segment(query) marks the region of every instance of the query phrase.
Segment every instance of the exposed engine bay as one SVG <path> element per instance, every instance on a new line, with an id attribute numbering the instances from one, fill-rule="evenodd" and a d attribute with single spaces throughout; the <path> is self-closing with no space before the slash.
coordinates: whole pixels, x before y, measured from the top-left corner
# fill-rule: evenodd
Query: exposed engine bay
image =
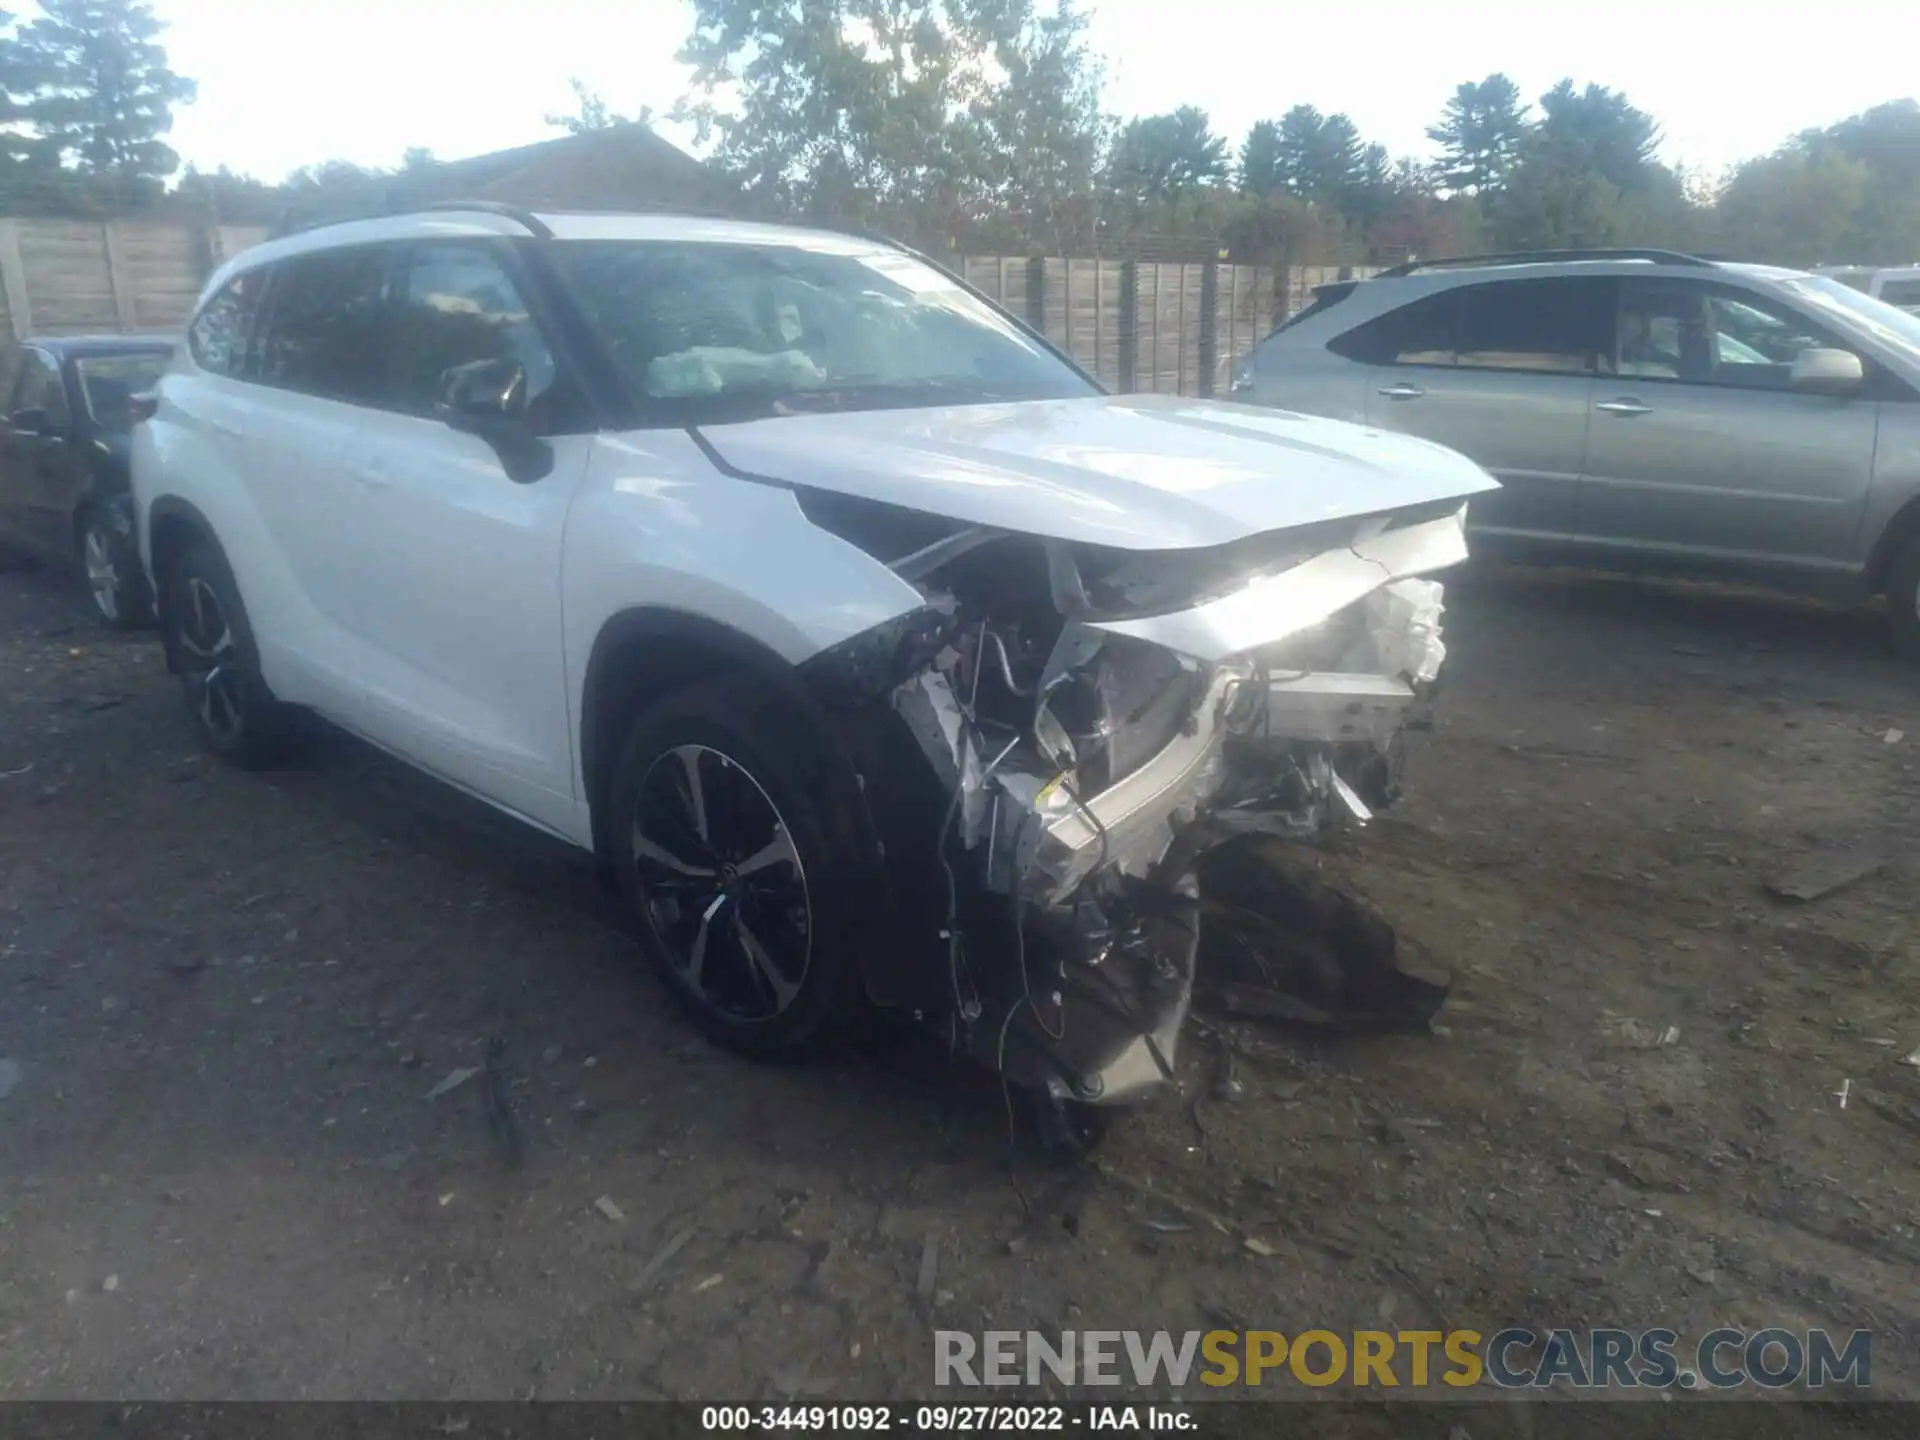
<path id="1" fill-rule="evenodd" d="M 1212 549 L 1139 553 L 987 530 L 844 497 L 803 496 L 809 518 L 859 545 L 922 591 L 925 608 L 836 647 L 806 666 L 811 686 L 842 720 L 887 869 L 894 941 L 909 953 L 866 968 L 875 999 L 914 1010 L 962 1048 L 1011 1079 L 1065 1101 L 1108 1105 L 1140 1100 L 1172 1081 L 1178 1037 L 1194 998 L 1202 858 L 1254 834 L 1310 842 L 1339 827 L 1363 826 L 1398 794 L 1405 731 L 1427 708 L 1444 659 L 1442 584 L 1422 576 L 1467 558 L 1461 500 L 1273 532 Z"/>

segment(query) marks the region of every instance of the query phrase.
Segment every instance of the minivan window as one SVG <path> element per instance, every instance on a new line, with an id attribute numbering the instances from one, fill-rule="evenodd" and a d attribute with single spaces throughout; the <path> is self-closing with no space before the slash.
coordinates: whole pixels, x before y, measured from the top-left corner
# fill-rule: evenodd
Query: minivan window
<path id="1" fill-rule="evenodd" d="M 480 244 L 423 244 L 411 247 L 396 297 L 390 371 L 391 392 L 385 400 L 399 409 L 422 416 L 432 414 L 445 372 L 454 367 L 482 360 L 511 359 L 524 368 L 529 402 L 536 406 L 553 384 L 556 364 L 519 291 L 499 260 Z"/>
<path id="2" fill-rule="evenodd" d="M 388 352 L 385 272 L 387 248 L 379 246 L 355 246 L 295 256 L 276 264 L 263 335 L 259 343 L 258 378 L 267 384 L 338 400 L 367 401 L 378 393 L 380 368 L 375 358 Z"/>
<path id="3" fill-rule="evenodd" d="M 1409 303 L 1328 341 L 1328 349 L 1345 358 L 1369 365 L 1453 365 L 1458 334 L 1460 310 L 1460 291 L 1448 290 Z"/>
<path id="4" fill-rule="evenodd" d="M 1563 278 L 1496 282 L 1468 287 L 1456 363 L 1463 368 L 1575 374 L 1594 374 L 1606 349 L 1613 283 L 1598 278 Z"/>
<path id="5" fill-rule="evenodd" d="M 575 241 L 554 245 L 553 258 L 638 404 L 654 415 L 743 418 L 814 412 L 1049 399 L 1095 395 L 1098 388 L 1007 315 L 966 291 L 949 275 L 898 250 L 820 250 L 796 244 Z"/>
<path id="6" fill-rule="evenodd" d="M 196 364 L 210 373 L 237 378 L 245 372 L 259 299 L 267 278 L 264 268 L 237 275 L 204 305 L 188 329 L 188 348 Z"/>

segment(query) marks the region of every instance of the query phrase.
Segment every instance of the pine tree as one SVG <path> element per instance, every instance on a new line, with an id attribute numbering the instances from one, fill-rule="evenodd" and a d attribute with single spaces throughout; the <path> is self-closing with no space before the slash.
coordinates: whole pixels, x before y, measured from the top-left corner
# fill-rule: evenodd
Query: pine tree
<path id="1" fill-rule="evenodd" d="M 100 183 L 109 198 L 124 200 L 171 174 L 178 167 L 179 157 L 161 138 L 171 130 L 173 105 L 193 100 L 197 86 L 171 71 L 159 36 L 164 28 L 145 0 L 40 0 L 41 16 L 22 27 L 7 47 L 13 93 L 22 97 L 22 115 L 35 131 L 37 152 Z"/>

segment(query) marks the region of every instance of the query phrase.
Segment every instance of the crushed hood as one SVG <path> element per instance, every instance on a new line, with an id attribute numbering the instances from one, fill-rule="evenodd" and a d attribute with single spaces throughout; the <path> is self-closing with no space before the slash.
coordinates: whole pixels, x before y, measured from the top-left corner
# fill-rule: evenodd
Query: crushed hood
<path id="1" fill-rule="evenodd" d="M 1347 423 L 1275 410 L 1157 396 L 1106 396 L 1069 400 L 804 415 L 706 427 L 700 431 L 726 465 L 772 480 L 879 501 L 986 527 L 1119 549 L 1164 551 L 1221 545 L 1255 534 L 1395 510 L 1496 489 L 1498 483 L 1466 457 L 1431 443 Z"/>

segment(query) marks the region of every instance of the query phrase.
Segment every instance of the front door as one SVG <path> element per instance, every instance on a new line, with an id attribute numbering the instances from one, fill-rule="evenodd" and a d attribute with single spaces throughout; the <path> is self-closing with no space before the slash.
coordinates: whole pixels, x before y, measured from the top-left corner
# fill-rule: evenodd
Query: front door
<path id="1" fill-rule="evenodd" d="M 1575 496 L 1584 457 L 1594 374 L 1604 346 L 1611 282 L 1588 277 L 1498 281 L 1448 290 L 1374 322 L 1384 329 L 1370 376 L 1368 422 L 1440 443 L 1479 463 L 1501 483 L 1501 491 L 1473 498 L 1468 522 L 1476 533 L 1537 539 L 1560 537 L 1572 528 Z"/>
<path id="2" fill-rule="evenodd" d="M 1630 279 L 1622 283 L 1616 373 L 1598 384 L 1576 519 L 1582 535 L 1622 549 L 1816 570 L 1853 568 L 1852 547 L 1873 474 L 1878 406 L 1869 396 L 1796 392 L 1790 381 L 1793 359 L 1806 348 L 1851 348 L 1775 299 L 1727 285 L 1675 279 Z"/>
<path id="3" fill-rule="evenodd" d="M 567 404 L 568 388 L 526 302 L 505 245 L 477 240 L 421 243 L 402 249 L 393 280 L 393 337 L 382 395 L 351 446 L 362 576 L 353 628 L 368 641 L 358 675 L 367 693 L 369 733 L 426 767 L 562 834 L 573 826 L 573 756 L 561 627 L 561 550 L 567 511 L 586 466 L 593 438 Z M 553 469 L 533 483 L 515 483 L 488 442 L 452 428 L 435 414 L 446 371 L 474 361 L 516 361 L 525 372 L 530 417 L 553 451 Z"/>

